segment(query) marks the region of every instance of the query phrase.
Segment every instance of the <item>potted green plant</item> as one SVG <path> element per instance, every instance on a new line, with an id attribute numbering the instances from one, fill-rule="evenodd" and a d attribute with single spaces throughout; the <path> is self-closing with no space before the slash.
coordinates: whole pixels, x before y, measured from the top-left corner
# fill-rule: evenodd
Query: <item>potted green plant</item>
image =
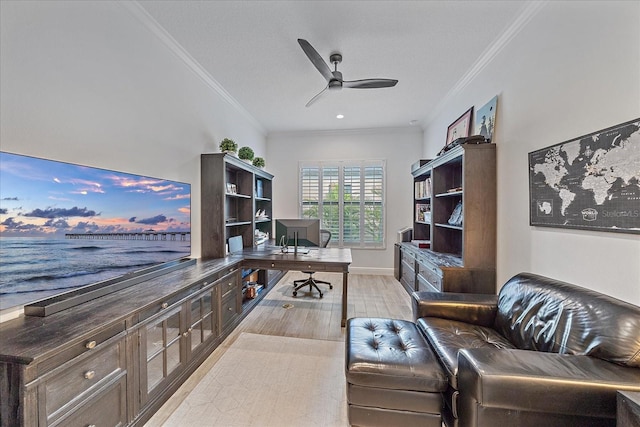
<path id="1" fill-rule="evenodd" d="M 259 168 L 264 168 L 265 164 L 265 160 L 261 157 L 255 157 L 253 160 L 253 165 Z"/>
<path id="2" fill-rule="evenodd" d="M 238 149 L 238 145 L 232 140 L 228 138 L 225 138 L 220 142 L 219 147 L 221 152 L 230 153 L 235 155 Z"/>
<path id="3" fill-rule="evenodd" d="M 246 147 L 241 147 L 238 152 L 238 156 L 239 158 L 248 162 L 249 162 L 250 164 L 254 157 L 254 151 L 249 147 L 244 146 Z"/>

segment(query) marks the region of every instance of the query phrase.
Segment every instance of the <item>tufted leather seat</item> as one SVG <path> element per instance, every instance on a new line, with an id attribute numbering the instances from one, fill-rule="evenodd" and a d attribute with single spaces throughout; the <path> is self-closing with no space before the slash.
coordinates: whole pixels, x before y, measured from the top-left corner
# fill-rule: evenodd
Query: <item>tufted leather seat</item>
<path id="1" fill-rule="evenodd" d="M 351 425 L 382 426 L 407 425 L 441 426 L 442 393 L 447 389 L 447 377 L 425 339 L 412 322 L 400 320 L 377 318 L 351 318 L 347 324 L 345 342 L 347 393 L 349 420 Z"/>

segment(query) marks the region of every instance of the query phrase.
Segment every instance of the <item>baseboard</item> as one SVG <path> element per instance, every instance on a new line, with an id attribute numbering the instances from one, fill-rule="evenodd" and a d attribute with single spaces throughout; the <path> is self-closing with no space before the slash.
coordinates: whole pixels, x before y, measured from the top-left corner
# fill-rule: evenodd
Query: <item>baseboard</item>
<path id="1" fill-rule="evenodd" d="M 393 276 L 394 272 L 393 268 L 385 268 L 363 267 L 350 267 L 348 272 L 355 274 L 383 275 L 384 276 Z"/>

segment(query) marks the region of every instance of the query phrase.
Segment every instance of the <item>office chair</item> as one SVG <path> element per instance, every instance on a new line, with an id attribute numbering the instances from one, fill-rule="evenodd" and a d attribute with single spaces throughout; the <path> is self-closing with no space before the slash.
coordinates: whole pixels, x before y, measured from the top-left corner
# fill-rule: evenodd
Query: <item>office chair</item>
<path id="1" fill-rule="evenodd" d="M 294 286 L 293 297 L 297 296 L 297 291 L 305 286 L 309 286 L 310 293 L 314 287 L 317 290 L 321 299 L 323 297 L 323 293 L 317 285 L 320 284 L 324 284 L 329 285 L 330 290 L 334 288 L 330 283 L 325 281 L 317 280 L 312 275 L 316 272 L 308 271 L 302 271 L 310 276 L 306 279 L 294 280 Z M 332 234 L 329 230 L 321 229 L 320 232 L 320 247 L 325 248 L 328 244 L 331 238 Z"/>

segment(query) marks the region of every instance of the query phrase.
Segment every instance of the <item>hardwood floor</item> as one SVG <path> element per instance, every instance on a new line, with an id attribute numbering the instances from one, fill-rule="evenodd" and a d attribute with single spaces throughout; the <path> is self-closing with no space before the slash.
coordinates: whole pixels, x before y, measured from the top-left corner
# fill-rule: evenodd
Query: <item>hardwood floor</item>
<path id="1" fill-rule="evenodd" d="M 342 341 L 344 337 L 344 329 L 340 327 L 342 292 L 342 275 L 338 273 L 315 273 L 313 277 L 332 283 L 333 289 L 328 289 L 328 285 L 319 285 L 324 295 L 322 299 L 318 298 L 317 290 L 312 293 L 300 290 L 297 297 L 293 297 L 293 280 L 307 277 L 302 272 L 289 272 L 283 278 L 240 324 L 232 334 L 236 335 L 243 331 L 259 334 Z M 347 317 L 385 317 L 412 320 L 410 297 L 400 283 L 391 276 L 349 274 L 349 281 Z M 291 304 L 293 308 L 283 308 L 287 304 Z"/>
<path id="2" fill-rule="evenodd" d="M 297 297 L 293 298 L 293 280 L 305 278 L 304 272 L 289 272 L 283 278 L 209 357 L 151 419 L 144 427 L 162 427 L 164 423 L 210 369 L 216 364 L 242 332 L 266 335 L 303 338 L 319 340 L 344 341 L 344 328 L 340 328 L 342 296 L 342 275 L 338 273 L 315 273 L 314 278 L 333 283 L 333 289 L 328 289 L 328 285 L 320 285 L 324 295 L 321 300 L 316 292 L 309 294 L 301 289 Z M 381 317 L 412 320 L 410 297 L 399 282 L 392 276 L 349 274 L 349 280 L 347 317 Z"/>

